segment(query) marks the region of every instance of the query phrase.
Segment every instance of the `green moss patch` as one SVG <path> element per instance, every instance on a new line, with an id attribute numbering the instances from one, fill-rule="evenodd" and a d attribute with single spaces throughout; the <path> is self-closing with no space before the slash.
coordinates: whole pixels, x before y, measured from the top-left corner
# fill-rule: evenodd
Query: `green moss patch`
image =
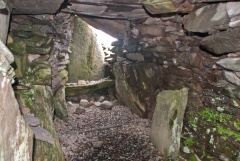
<path id="1" fill-rule="evenodd" d="M 185 129 L 182 140 L 183 146 L 188 147 L 189 149 L 193 148 L 198 155 L 204 160 L 211 160 L 211 159 L 221 155 L 232 160 L 236 160 L 238 156 L 238 150 L 240 149 L 239 145 L 240 139 L 240 119 L 235 116 L 216 110 L 204 107 L 206 108 L 197 108 L 196 110 L 187 112 L 187 116 L 188 120 Z"/>

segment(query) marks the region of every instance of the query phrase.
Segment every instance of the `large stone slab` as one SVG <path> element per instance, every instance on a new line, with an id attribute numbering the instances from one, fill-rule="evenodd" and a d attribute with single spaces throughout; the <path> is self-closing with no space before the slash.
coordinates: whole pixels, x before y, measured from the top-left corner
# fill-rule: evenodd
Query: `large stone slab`
<path id="1" fill-rule="evenodd" d="M 53 122 L 54 107 L 53 104 L 51 88 L 47 86 L 35 85 L 34 87 L 33 85 L 34 95 L 34 109 L 31 110 L 40 121 L 40 126 L 48 131 L 53 136 L 54 140 L 54 144 L 51 144 L 47 142 L 39 140 L 35 140 L 34 147 L 34 151 L 33 155 L 34 161 L 52 160 L 55 161 L 64 161 L 64 157 L 60 146 L 59 141 Z"/>
<path id="2" fill-rule="evenodd" d="M 103 55 L 103 51 L 100 45 L 97 41 L 96 36 L 93 32 L 89 25 L 80 19 L 75 17 L 74 22 L 74 29 L 73 40 L 71 44 L 71 48 L 72 52 L 69 56 L 70 63 L 68 65 L 68 73 L 69 71 L 68 78 L 69 82 L 74 83 L 72 82 L 76 82 L 79 80 L 98 80 L 104 78 L 104 72 Z"/>
<path id="3" fill-rule="evenodd" d="M 60 7 L 64 0 L 57 0 L 41 1 L 23 0 L 24 1 L 12 0 L 11 1 L 11 7 L 14 8 L 13 14 L 41 14 L 45 13 L 45 14 L 49 13 L 54 14 Z"/>
<path id="4" fill-rule="evenodd" d="M 98 90 L 111 87 L 114 83 L 114 81 L 112 80 L 102 80 L 104 81 L 95 82 L 97 83 L 92 83 L 84 85 L 72 85 L 66 86 L 65 90 L 67 98 L 69 96 L 76 96 L 92 93 L 97 90 Z"/>
<path id="5" fill-rule="evenodd" d="M 220 32 L 210 36 L 206 37 L 203 39 L 202 39 L 201 43 L 200 43 L 202 47 L 213 53 L 218 55 L 226 53 L 235 52 L 236 52 L 240 51 L 240 45 L 239 41 L 240 37 L 240 29 L 236 29 L 238 28 L 228 31 Z"/>
<path id="6" fill-rule="evenodd" d="M 183 123 L 183 119 L 187 103 L 188 97 L 188 89 L 184 88 L 183 89 L 174 91 L 168 90 L 160 92 L 157 96 L 157 102 L 153 117 L 153 120 L 151 128 L 151 133 L 150 137 L 151 141 L 163 155 L 167 156 L 172 159 L 177 159 L 179 151 L 180 145 L 180 141 Z"/>
<path id="7" fill-rule="evenodd" d="M 0 161 L 32 161 L 32 150 L 33 138 L 33 134 L 27 123 L 26 124 L 20 113 L 19 106 L 14 94 L 12 87 L 11 80 L 12 78 L 11 73 L 6 72 L 10 69 L 6 66 L 1 66 L 6 63 L 9 66 L 8 62 L 1 52 L 0 55 L 0 110 Z"/>
<path id="8" fill-rule="evenodd" d="M 113 72 L 115 76 L 115 84 L 116 92 L 118 99 L 122 102 L 128 107 L 135 113 L 142 117 L 152 117 L 148 115 L 153 112 L 155 101 L 155 92 L 158 87 L 160 78 L 161 76 L 161 72 L 158 66 L 152 63 L 141 63 L 141 62 L 133 64 L 126 64 L 119 62 L 114 64 L 113 68 Z"/>
<path id="9" fill-rule="evenodd" d="M 213 30 L 220 29 L 224 29 L 228 28 L 228 25 L 230 20 L 228 14 L 226 10 L 226 4 L 220 3 L 216 4 L 214 4 L 205 6 L 194 11 L 187 15 L 184 21 L 184 28 L 189 31 L 194 32 L 206 33 Z"/>
<path id="10" fill-rule="evenodd" d="M 194 7 L 189 3 L 186 1 L 183 5 L 182 3 L 183 1 L 165 0 L 148 0 L 143 3 L 143 4 L 147 11 L 148 11 L 152 14 L 172 13 L 177 12 L 188 12 L 192 10 L 193 10 Z"/>

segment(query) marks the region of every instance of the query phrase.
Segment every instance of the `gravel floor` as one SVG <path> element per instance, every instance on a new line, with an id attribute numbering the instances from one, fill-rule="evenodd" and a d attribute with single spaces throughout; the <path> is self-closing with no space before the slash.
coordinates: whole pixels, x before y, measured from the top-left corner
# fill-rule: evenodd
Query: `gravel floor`
<path id="1" fill-rule="evenodd" d="M 94 101 L 90 101 L 90 103 L 84 107 L 80 104 L 74 104 L 68 101 L 68 111 L 69 117 L 66 123 L 59 119 L 55 119 L 55 124 L 66 161 L 159 161 L 163 159 L 152 145 L 149 140 L 150 122 L 148 119 L 142 119 L 133 113 L 126 107 L 115 102 L 111 108 L 107 110 L 96 106 Z"/>

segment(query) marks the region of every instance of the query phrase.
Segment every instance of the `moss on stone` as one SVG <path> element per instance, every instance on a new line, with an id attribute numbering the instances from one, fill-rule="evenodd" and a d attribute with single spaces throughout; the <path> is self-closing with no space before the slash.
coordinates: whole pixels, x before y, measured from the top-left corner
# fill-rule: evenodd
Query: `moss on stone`
<path id="1" fill-rule="evenodd" d="M 12 42 L 14 43 L 8 44 L 8 46 L 11 52 L 13 52 L 14 55 L 25 55 L 26 53 L 26 44 L 22 41 L 18 41 L 14 42 L 16 41 Z"/>
<path id="2" fill-rule="evenodd" d="M 84 86 L 66 86 L 66 96 L 77 96 L 85 94 L 92 93 L 97 90 L 111 87 L 114 83 L 114 81 L 112 80 L 106 80 L 98 83 L 92 84 L 91 84 Z"/>
<path id="3" fill-rule="evenodd" d="M 183 142 L 184 146 L 188 146 L 189 148 L 194 147 L 196 152 L 202 159 L 206 159 L 213 158 L 217 155 L 223 155 L 235 161 L 236 154 L 239 148 L 238 144 L 237 144 L 240 140 L 240 134 L 236 131 L 240 131 L 240 120 L 234 116 L 229 114 L 224 113 L 208 108 L 201 108 L 199 107 L 194 110 L 187 113 L 188 123 L 188 127 L 186 127 L 185 132 L 188 131 L 183 138 Z M 193 140 L 191 145 L 188 144 L 188 140 Z M 203 144 L 209 148 L 207 149 L 202 147 Z"/>
<path id="4" fill-rule="evenodd" d="M 23 39 L 23 40 L 25 43 L 27 47 L 39 47 L 43 45 L 46 45 L 46 37 L 38 36 L 34 36 L 32 37 L 27 39 Z M 47 43 L 49 43 L 48 41 Z"/>
<path id="5" fill-rule="evenodd" d="M 47 47 L 28 47 L 26 48 L 26 52 L 30 54 L 42 54 L 40 55 L 50 54 L 51 48 L 50 46 L 45 46 Z"/>
<path id="6" fill-rule="evenodd" d="M 65 97 L 65 87 L 63 87 L 59 89 L 54 96 L 53 100 L 54 102 L 54 115 L 60 119 L 64 120 L 62 121 L 67 121 L 68 115 L 66 102 Z"/>
<path id="7" fill-rule="evenodd" d="M 55 142 L 55 144 L 53 145 L 43 141 L 35 140 L 34 144 L 34 148 L 33 159 L 35 161 L 49 160 L 54 161 L 64 161 L 64 157 L 59 144 L 58 138 L 53 122 L 53 115 L 54 111 L 53 102 L 53 96 L 51 90 L 51 88 L 46 86 L 33 86 L 34 94 L 34 99 L 35 109 L 36 109 L 34 113 L 37 118 L 39 118 L 41 127 L 42 127 L 48 130 L 54 138 Z"/>
<path id="8" fill-rule="evenodd" d="M 15 91 L 15 93 L 20 102 L 22 106 L 29 108 L 31 112 L 33 112 L 35 108 L 34 103 L 34 96 L 33 98 L 34 94 L 34 91 L 32 90 L 17 90 L 19 91 Z"/>
<path id="9" fill-rule="evenodd" d="M 27 56 L 26 54 L 24 55 L 19 56 L 21 55 L 14 55 L 15 65 L 16 63 L 15 71 L 16 77 L 19 79 L 23 78 L 25 76 L 27 67 Z"/>
<path id="10" fill-rule="evenodd" d="M 104 67 L 102 55 L 101 51 L 98 45 L 96 37 L 92 30 L 87 23 L 86 23 L 79 18 L 74 18 L 74 33 L 72 38 L 73 40 L 71 44 L 71 48 L 72 52 L 69 56 L 70 63 L 68 65 L 69 78 L 69 82 L 76 82 L 79 80 L 98 80 L 104 78 Z"/>
<path id="11" fill-rule="evenodd" d="M 65 70 L 62 70 L 56 75 L 63 79 L 64 77 L 65 79 L 68 75 L 68 71 L 64 69 Z"/>
<path id="12" fill-rule="evenodd" d="M 13 30 L 13 35 L 18 37 L 25 38 L 29 38 L 33 36 L 33 33 L 32 32 L 17 30 Z"/>
<path id="13" fill-rule="evenodd" d="M 29 86 L 34 85 L 46 85 L 51 86 L 51 67 L 49 63 L 46 60 L 42 59 L 43 60 L 39 59 L 38 60 L 31 62 L 33 63 L 28 64 L 26 71 L 26 76 L 19 80 L 19 82 L 23 85 Z"/>

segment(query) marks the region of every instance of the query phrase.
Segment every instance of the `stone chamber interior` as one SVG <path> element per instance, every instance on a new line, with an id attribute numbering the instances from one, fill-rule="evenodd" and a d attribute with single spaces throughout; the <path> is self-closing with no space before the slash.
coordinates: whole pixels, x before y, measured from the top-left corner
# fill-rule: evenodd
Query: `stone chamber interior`
<path id="1" fill-rule="evenodd" d="M 47 1 L 29 0 L 0 0 L 0 80 L 1 84 L 0 97 L 0 161 L 59 161 L 68 160 L 103 161 L 107 160 L 152 161 L 164 160 L 211 161 L 240 161 L 240 2 L 233 0 L 123 0 L 65 0 L 51 0 Z M 94 32 L 89 25 L 101 30 L 116 38 L 111 47 L 99 43 Z"/>

